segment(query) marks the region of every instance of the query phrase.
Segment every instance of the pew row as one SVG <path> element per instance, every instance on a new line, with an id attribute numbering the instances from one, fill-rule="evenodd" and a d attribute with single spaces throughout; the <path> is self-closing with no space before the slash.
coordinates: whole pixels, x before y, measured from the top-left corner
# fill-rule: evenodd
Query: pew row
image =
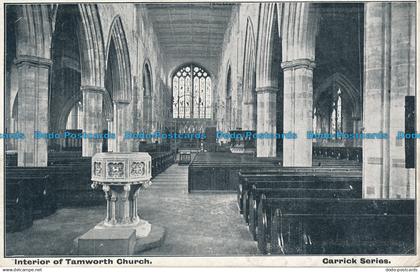
<path id="1" fill-rule="evenodd" d="M 266 158 L 256 158 L 250 155 L 244 154 L 238 154 L 210 152 L 205 152 L 201 153 L 198 153 L 188 167 L 188 193 L 205 191 L 210 192 L 233 192 L 237 191 L 238 182 L 238 173 L 246 169 L 262 168 L 267 169 L 278 167 L 279 160 L 275 158 L 268 159 Z"/>
<path id="2" fill-rule="evenodd" d="M 267 197 L 264 193 L 260 200 L 258 211 L 260 215 L 258 219 L 258 249 L 263 254 L 406 254 L 414 251 L 414 215 L 415 205 L 414 200 L 333 199 L 313 198 L 287 198 Z"/>
<path id="3" fill-rule="evenodd" d="M 337 147 L 317 146 L 313 146 L 313 153 L 314 157 L 320 158 L 321 157 L 328 158 L 332 158 L 340 160 L 344 159 L 358 162 L 362 162 L 362 157 L 363 153 L 361 147 Z"/>
<path id="4" fill-rule="evenodd" d="M 260 187 L 255 183 L 250 191 L 250 195 L 247 203 L 248 205 L 246 210 L 244 213 L 244 217 L 249 226 L 249 230 L 254 240 L 257 240 L 258 210 L 261 197 L 263 195 L 270 198 L 335 198 L 339 199 L 348 198 L 361 198 L 361 192 L 357 191 L 350 187 L 336 188 L 310 188 L 300 187 L 301 185 L 290 187 L 286 187 L 282 188 L 280 183 L 277 188 Z"/>
<path id="5" fill-rule="evenodd" d="M 57 208 L 53 181 L 50 176 L 47 168 L 37 167 L 6 167 L 5 175 L 6 187 L 6 231 L 19 231 L 31 226 L 34 219 L 38 219 L 54 213 Z"/>
<path id="6" fill-rule="evenodd" d="M 164 152 L 156 152 L 148 153 L 151 155 L 152 159 L 152 176 L 154 177 L 163 172 L 164 171 L 175 162 L 175 152 L 171 151 L 168 151 Z"/>
<path id="7" fill-rule="evenodd" d="M 355 169 L 327 168 L 289 168 L 267 169 L 260 169 L 249 171 L 240 171 L 238 175 L 239 181 L 237 189 L 237 196 L 240 213 L 246 212 L 248 202 L 250 188 L 256 183 L 260 187 L 276 188 L 278 185 L 282 187 L 288 186 L 296 188 L 298 185 L 302 187 L 308 186 L 314 188 L 335 188 L 351 188 L 358 192 L 361 194 L 361 181 L 362 175 L 361 170 Z M 292 183 L 295 181 L 299 181 L 301 183 Z M 281 180 L 282 184 L 278 184 Z"/>

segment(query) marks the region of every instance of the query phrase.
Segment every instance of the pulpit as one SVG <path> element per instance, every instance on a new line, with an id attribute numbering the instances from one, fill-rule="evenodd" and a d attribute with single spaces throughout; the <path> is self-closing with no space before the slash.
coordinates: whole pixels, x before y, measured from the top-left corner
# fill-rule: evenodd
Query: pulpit
<path id="1" fill-rule="evenodd" d="M 140 191 L 150 186 L 152 174 L 151 156 L 147 153 L 142 152 L 122 153 L 107 152 L 105 153 L 98 153 L 93 156 L 91 169 L 92 189 L 102 188 L 106 202 L 106 211 L 104 220 L 97 225 L 90 231 L 78 238 L 77 243 L 78 254 L 91 255 L 131 255 L 139 251 L 158 245 L 163 238 L 164 234 L 164 228 L 156 226 L 152 227 L 150 223 L 145 220 L 140 218 L 137 209 L 137 203 Z"/>

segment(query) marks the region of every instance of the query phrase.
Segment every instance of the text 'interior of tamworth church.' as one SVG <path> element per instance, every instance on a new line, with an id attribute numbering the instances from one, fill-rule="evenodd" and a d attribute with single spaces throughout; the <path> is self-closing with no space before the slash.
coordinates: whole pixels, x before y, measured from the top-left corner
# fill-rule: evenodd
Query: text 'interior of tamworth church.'
<path id="1" fill-rule="evenodd" d="M 312 255 L 351 254 L 415 255 L 415 142 L 417 137 L 415 124 L 416 38 L 416 4 L 407 2 L 326 3 L 302 2 L 153 3 L 5 4 L 4 109 L 4 220 L 5 256 L 219 256 Z"/>

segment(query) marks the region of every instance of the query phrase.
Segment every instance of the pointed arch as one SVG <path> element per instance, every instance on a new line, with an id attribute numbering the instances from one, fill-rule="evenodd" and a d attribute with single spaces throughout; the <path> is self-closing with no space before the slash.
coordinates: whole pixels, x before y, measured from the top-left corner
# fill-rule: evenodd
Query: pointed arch
<path id="1" fill-rule="evenodd" d="M 16 56 L 18 60 L 22 58 L 35 57 L 39 59 L 35 60 L 40 63 L 44 63 L 50 65 L 51 52 L 50 51 L 52 29 L 49 18 L 50 12 L 48 5 L 37 4 L 39 5 L 20 5 L 16 6 L 16 12 L 18 20 L 16 22 L 16 29 L 17 33 L 16 38 Z"/>
<path id="2" fill-rule="evenodd" d="M 85 87 L 90 86 L 104 88 L 105 82 L 105 63 L 104 42 L 102 28 L 99 17 L 98 9 L 96 4 L 78 4 L 81 17 L 80 35 L 81 39 L 80 41 L 81 59 L 81 86 Z"/>
<path id="3" fill-rule="evenodd" d="M 242 128 L 246 130 L 256 130 L 256 101 L 257 103 L 255 88 L 255 80 L 256 72 L 255 74 L 256 64 L 256 45 L 253 24 L 251 18 L 247 17 L 247 22 L 245 38 L 244 59 L 243 79 L 243 83 L 242 87 L 243 89 L 242 108 L 243 108 L 242 112 L 243 116 L 242 121 Z"/>
<path id="4" fill-rule="evenodd" d="M 81 69 L 81 86 L 86 87 L 95 87 L 100 89 L 104 89 L 105 79 L 105 51 L 103 35 L 98 8 L 96 4 L 77 4 L 78 9 L 80 18 L 80 23 L 78 27 L 79 39 Z M 56 30 L 56 25 L 60 4 L 51 6 L 51 14 L 50 16 L 52 21 L 51 28 L 53 32 Z"/>
<path id="5" fill-rule="evenodd" d="M 313 3 L 301 2 L 303 3 L 286 3 L 282 4 L 281 13 L 282 20 L 280 25 L 281 25 L 283 55 L 282 56 L 283 62 L 291 61 L 299 59 L 308 59 L 314 62 L 315 58 L 315 42 L 318 29 L 318 16 L 317 11 Z"/>
<path id="6" fill-rule="evenodd" d="M 153 104 L 153 78 L 151 66 L 150 62 L 147 58 L 143 65 L 142 83 L 143 85 L 143 121 L 144 127 L 150 129 L 152 128 L 153 116 L 152 108 Z"/>
<path id="7" fill-rule="evenodd" d="M 151 65 L 149 60 L 147 58 L 144 62 L 143 67 L 143 80 L 144 96 L 151 96 L 153 92 L 153 79 Z"/>
<path id="8" fill-rule="evenodd" d="M 258 88 L 273 87 L 278 85 L 277 77 L 272 75 L 276 73 L 272 71 L 273 67 L 272 65 L 274 56 L 273 55 L 274 46 L 279 46 L 280 48 L 281 44 L 274 44 L 273 41 L 275 37 L 273 37 L 273 33 L 280 33 L 280 31 L 274 31 L 273 27 L 280 24 L 274 20 L 278 20 L 278 15 L 277 4 L 273 3 L 262 3 L 260 7 L 258 39 L 257 53 L 256 74 L 256 85 Z"/>
<path id="9" fill-rule="evenodd" d="M 340 88 L 344 96 L 349 98 L 353 112 L 353 117 L 357 118 L 361 118 L 360 99 L 360 93 L 357 89 L 346 76 L 341 73 L 336 73 L 326 79 L 325 82 L 314 91 L 314 105 L 318 105 L 319 100 L 326 91 L 330 91 L 332 86 Z"/>
<path id="10" fill-rule="evenodd" d="M 130 102 L 132 98 L 131 68 L 129 52 L 126 37 L 121 18 L 118 14 L 114 18 L 111 25 L 109 37 L 107 45 L 106 64 L 106 70 L 111 69 L 116 69 L 118 76 L 118 85 L 112 94 L 113 100 L 119 101 Z M 109 67 L 110 63 L 110 57 L 116 57 L 116 67 Z M 115 50 L 116 56 L 111 56 L 111 49 Z"/>
<path id="11" fill-rule="evenodd" d="M 84 103 L 82 101 L 82 92 L 76 92 L 71 98 L 67 100 L 65 104 L 64 104 L 57 122 L 58 123 L 57 128 L 61 130 L 64 130 L 66 127 L 67 119 L 70 112 L 76 103 L 80 102 Z"/>

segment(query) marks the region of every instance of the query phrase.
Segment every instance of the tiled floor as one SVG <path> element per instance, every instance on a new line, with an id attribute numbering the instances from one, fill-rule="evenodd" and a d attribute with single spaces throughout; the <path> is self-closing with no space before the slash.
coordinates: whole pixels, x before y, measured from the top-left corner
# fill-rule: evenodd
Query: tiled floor
<path id="1" fill-rule="evenodd" d="M 141 193 L 138 204 L 141 217 L 153 224 L 157 224 L 166 228 L 166 236 L 162 246 L 142 253 L 141 255 L 154 256 L 223 256 L 253 255 L 257 254 L 256 244 L 252 240 L 245 224 L 239 214 L 235 194 L 214 194 L 208 193 L 196 194 L 187 194 L 187 182 L 188 166 L 171 165 L 166 171 L 155 178 L 151 187 Z M 60 209 L 53 215 L 43 219 L 34 221 L 33 227 L 19 233 L 7 233 L 6 248 L 7 255 L 68 255 L 71 251 L 73 240 L 91 228 L 104 218 L 104 207 L 90 207 L 88 208 Z"/>

